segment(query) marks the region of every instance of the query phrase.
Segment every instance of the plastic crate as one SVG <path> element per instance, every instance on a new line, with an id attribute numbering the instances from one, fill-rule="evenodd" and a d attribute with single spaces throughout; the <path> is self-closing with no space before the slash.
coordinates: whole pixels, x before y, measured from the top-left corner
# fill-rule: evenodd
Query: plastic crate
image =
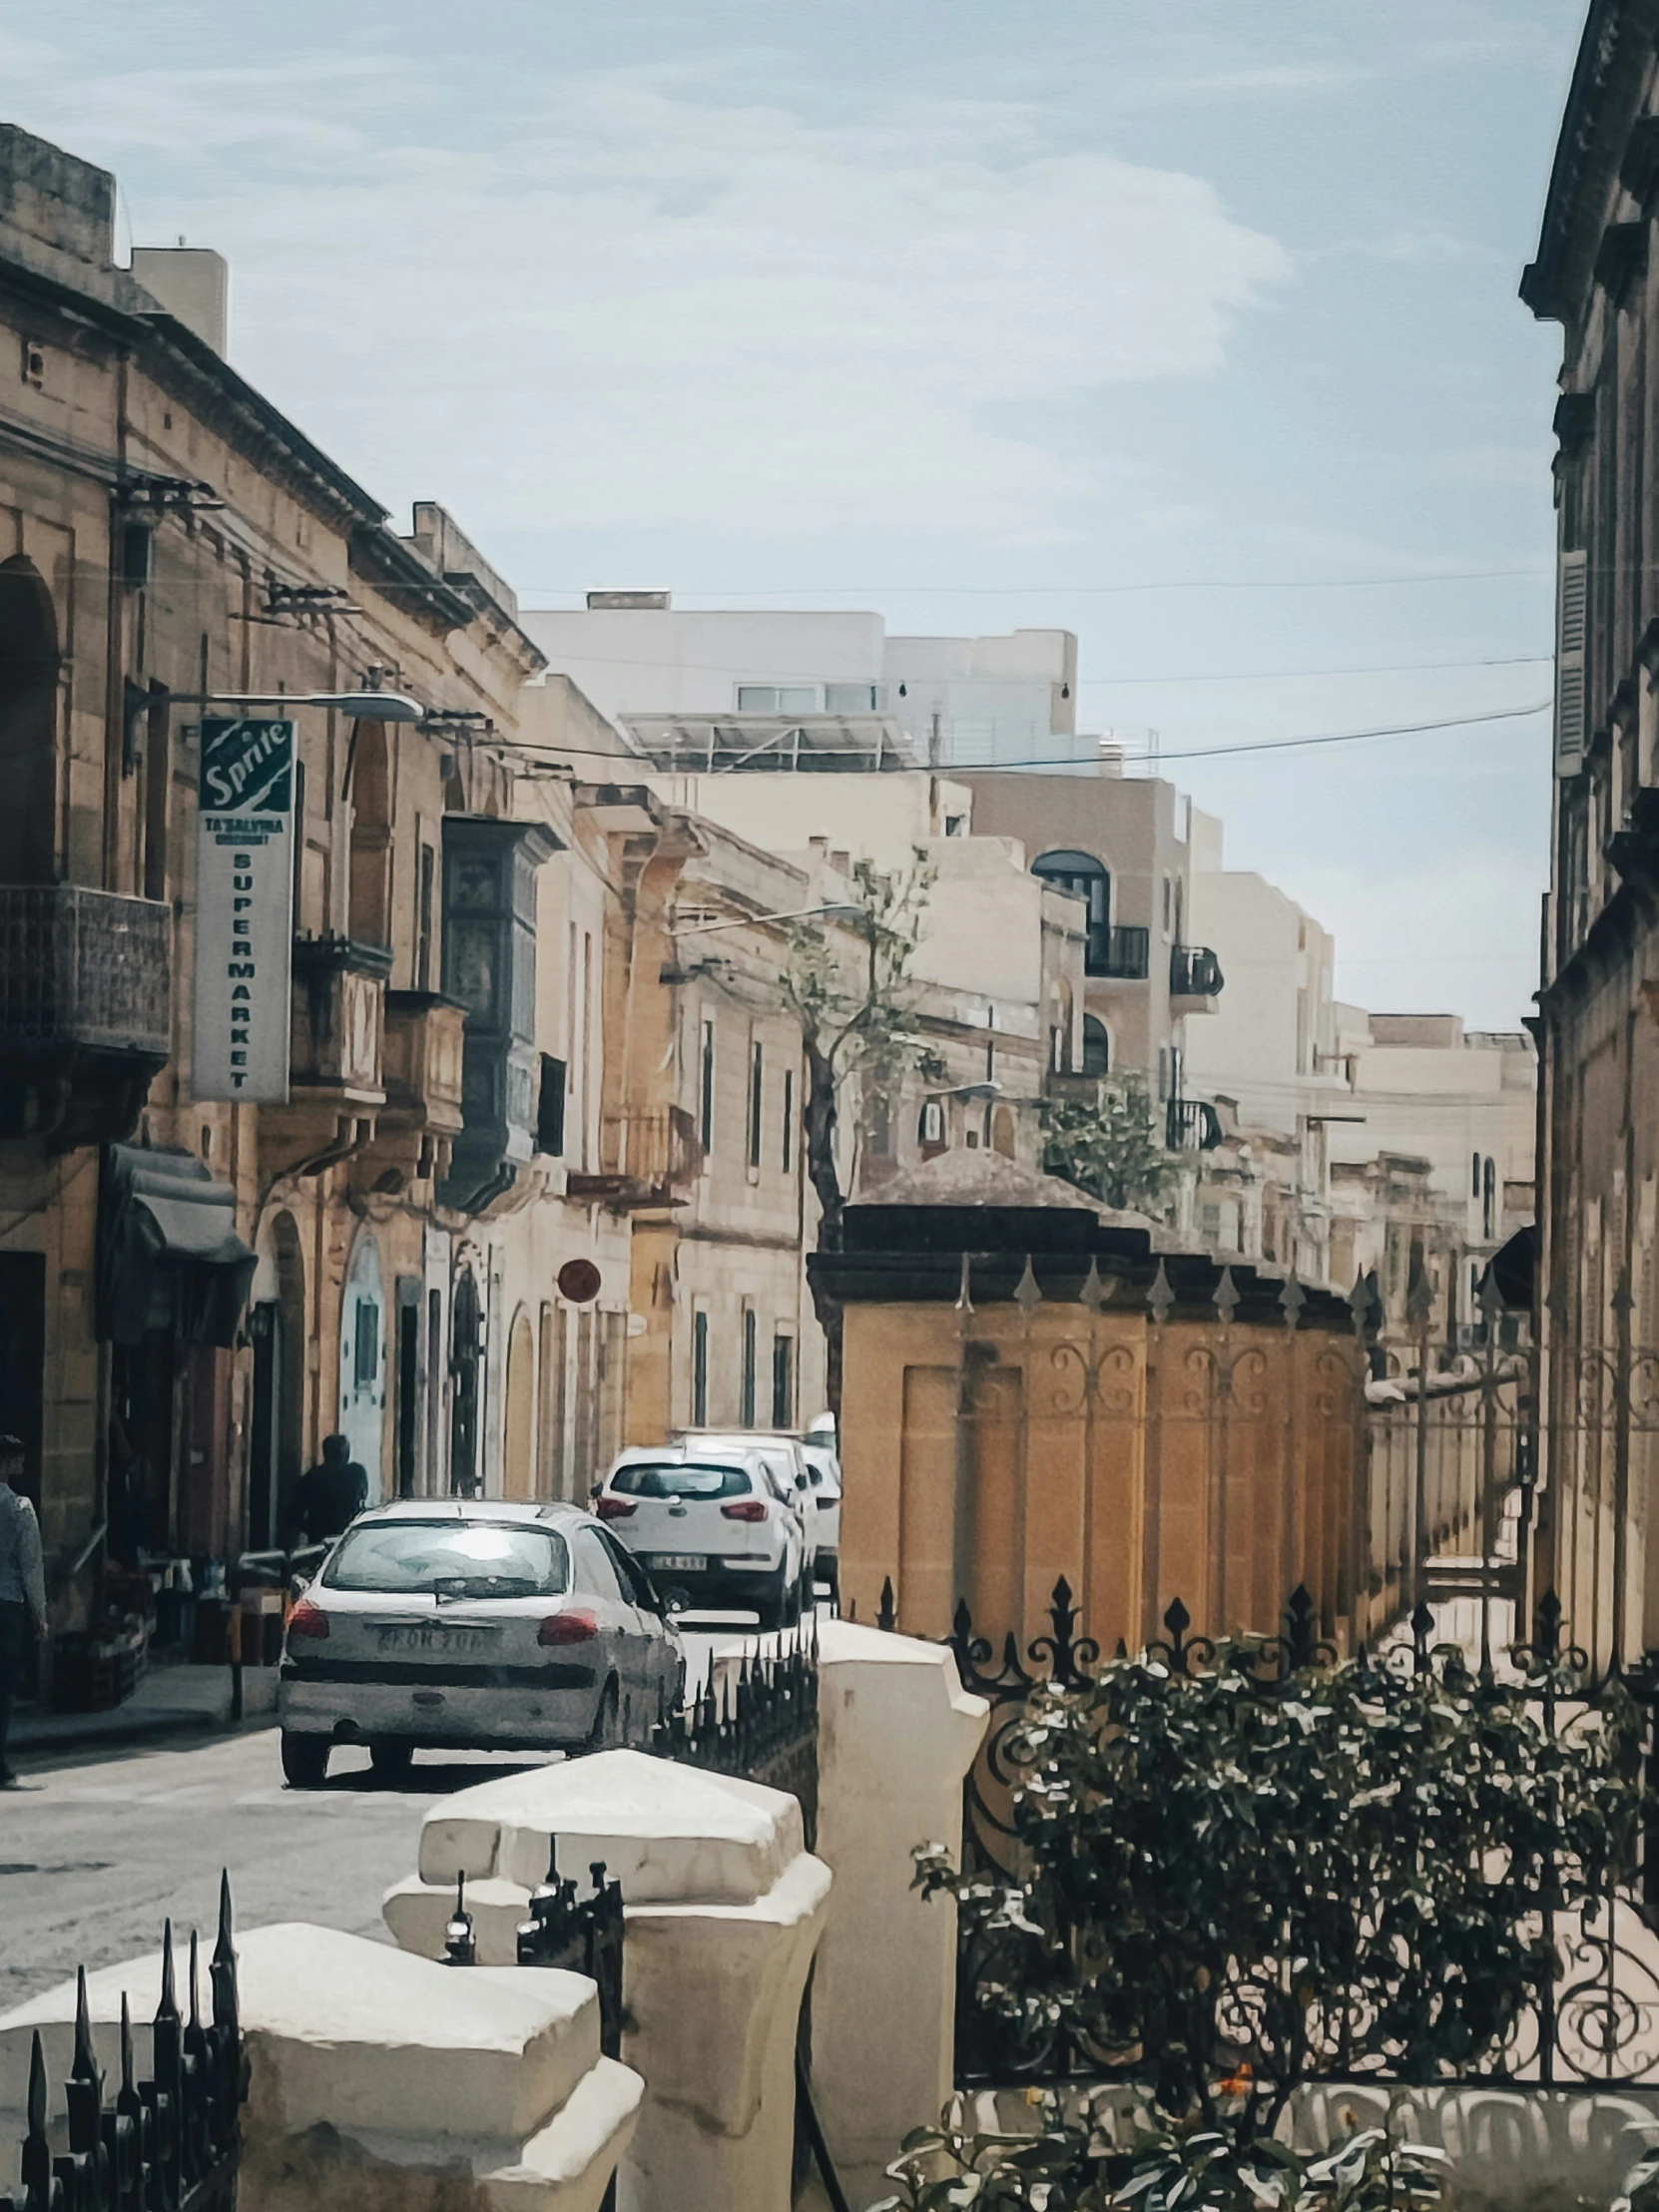
<path id="1" fill-rule="evenodd" d="M 142 1628 L 120 1636 L 68 1635 L 56 1639 L 53 1651 L 52 1696 L 55 1709 L 70 1712 L 99 1712 L 113 1709 L 131 1696 L 145 1670 L 146 1646 Z"/>

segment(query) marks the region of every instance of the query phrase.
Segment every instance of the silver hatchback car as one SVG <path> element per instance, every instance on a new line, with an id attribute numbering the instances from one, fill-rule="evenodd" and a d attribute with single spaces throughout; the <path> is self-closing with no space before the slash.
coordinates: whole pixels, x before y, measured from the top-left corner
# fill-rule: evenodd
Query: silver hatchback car
<path id="1" fill-rule="evenodd" d="M 401 1773 L 417 1749 L 588 1749 L 643 1741 L 657 1720 L 681 1701 L 685 1669 L 684 1649 L 646 1571 L 593 1516 L 572 1505 L 411 1498 L 364 1513 L 349 1524 L 290 1613 L 284 1636 L 277 1704 L 283 1775 L 296 1788 L 321 1784 L 332 1744 L 365 1744 L 377 1771 Z"/>

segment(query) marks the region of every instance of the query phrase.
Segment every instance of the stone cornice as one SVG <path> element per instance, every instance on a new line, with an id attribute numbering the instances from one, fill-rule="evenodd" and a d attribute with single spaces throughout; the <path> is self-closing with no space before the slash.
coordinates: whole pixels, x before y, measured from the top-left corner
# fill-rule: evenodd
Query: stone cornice
<path id="1" fill-rule="evenodd" d="M 1593 269 L 1630 141 L 1647 69 L 1659 31 L 1659 0 L 1591 0 L 1552 166 L 1538 248 L 1521 278 L 1520 296 L 1539 319 L 1573 323 L 1589 303 Z"/>

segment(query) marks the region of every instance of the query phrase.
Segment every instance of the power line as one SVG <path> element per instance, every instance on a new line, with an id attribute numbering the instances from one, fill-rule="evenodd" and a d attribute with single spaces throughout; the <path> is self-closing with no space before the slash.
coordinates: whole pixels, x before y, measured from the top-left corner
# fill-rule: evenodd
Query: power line
<path id="1" fill-rule="evenodd" d="M 1172 590 L 1306 590 L 1368 588 L 1553 576 L 1552 567 L 1397 573 L 1372 577 L 1156 579 L 1110 584 L 1049 584 L 977 586 L 947 584 L 814 585 L 762 589 L 715 587 L 685 593 L 687 598 L 776 599 L 832 596 L 912 596 L 989 597 L 1046 595 L 1051 597 L 1112 596 Z M 520 589 L 538 596 L 586 599 L 588 587 L 525 586 Z M 585 609 L 543 609 L 525 612 L 581 612 Z"/>
<path id="2" fill-rule="evenodd" d="M 1528 718 L 1551 711 L 1552 702 L 1545 701 L 1528 707 L 1490 711 L 1410 724 L 1235 744 L 1132 757 L 1123 764 L 1158 768 L 1170 761 L 1197 760 L 1336 745 L 1415 735 Z M 715 773 L 704 767 L 687 764 L 664 767 L 646 756 L 600 749 L 544 744 L 512 738 L 492 737 L 482 741 L 487 749 L 543 755 L 559 760 L 592 759 L 641 774 L 695 778 Z M 1092 773 L 1099 764 L 1088 759 L 1071 756 L 978 765 L 948 762 L 932 773 L 950 777 L 1027 773 L 1047 767 Z M 921 763 L 911 773 L 925 773 Z M 720 717 L 693 718 L 719 721 Z"/>
<path id="3" fill-rule="evenodd" d="M 1544 665 L 1553 662 L 1553 653 L 1427 663 L 1382 664 L 1334 669 L 1297 669 L 1270 671 L 1250 671 L 1200 675 L 1130 676 L 1079 679 L 1078 689 L 1138 685 L 1178 685 L 1368 675 L 1390 673 L 1412 673 L 1496 667 Z M 971 682 L 999 683 L 1006 679 L 966 679 Z"/>

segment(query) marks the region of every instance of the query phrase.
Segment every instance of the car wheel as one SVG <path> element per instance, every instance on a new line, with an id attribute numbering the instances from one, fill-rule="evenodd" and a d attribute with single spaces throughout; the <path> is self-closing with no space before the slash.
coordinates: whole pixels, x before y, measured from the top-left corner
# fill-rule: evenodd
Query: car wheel
<path id="1" fill-rule="evenodd" d="M 371 1742 L 369 1754 L 371 1767 L 375 1774 L 389 1780 L 399 1780 L 407 1776 L 412 1766 L 413 1746 L 405 1741 L 393 1739 Z"/>
<path id="2" fill-rule="evenodd" d="M 331 1746 L 328 1737 L 317 1734 L 302 1734 L 283 1731 L 280 1737 L 280 1763 L 285 1784 L 296 1789 L 308 1789 L 320 1787 L 325 1780 Z"/>
<path id="3" fill-rule="evenodd" d="M 587 1752 L 597 1752 L 621 1747 L 623 1741 L 620 1708 L 620 1697 L 617 1682 L 613 1677 L 606 1684 L 595 1721 L 586 1745 Z"/>
<path id="4" fill-rule="evenodd" d="M 787 1587 L 782 1585 L 774 1591 L 761 1596 L 757 1607 L 760 1627 L 764 1631 L 772 1631 L 784 1628 L 792 1595 Z"/>

